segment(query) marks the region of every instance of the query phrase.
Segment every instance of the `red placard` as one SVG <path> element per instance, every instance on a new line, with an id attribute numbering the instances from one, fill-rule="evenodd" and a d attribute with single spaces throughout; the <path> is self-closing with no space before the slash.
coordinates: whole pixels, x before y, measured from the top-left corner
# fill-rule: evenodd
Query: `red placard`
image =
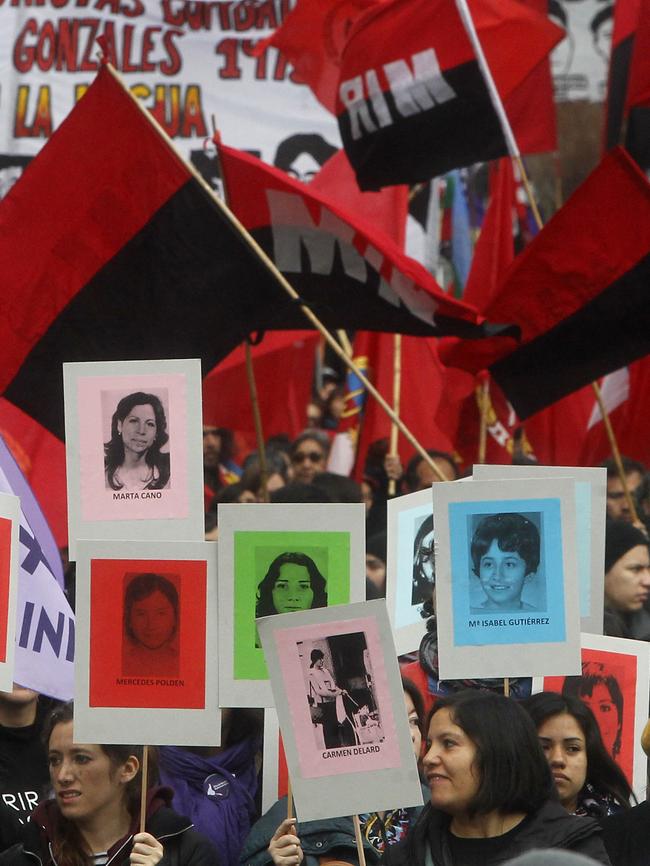
<path id="1" fill-rule="evenodd" d="M 203 561 L 169 560 L 91 560 L 90 576 L 91 586 L 89 685 L 89 702 L 91 707 L 167 708 L 200 709 L 205 707 L 206 595 L 207 587 L 207 563 Z M 162 584 L 176 591 L 178 601 L 174 605 L 174 622 L 161 646 L 154 646 L 161 638 L 152 638 L 152 631 L 162 626 L 136 624 L 136 617 L 156 616 L 156 599 L 159 608 L 170 607 L 164 593 L 141 581 L 145 593 L 135 593 L 135 602 L 127 590 L 142 575 L 153 575 L 162 579 Z"/>
<path id="2" fill-rule="evenodd" d="M 598 722 L 605 747 L 623 771 L 631 785 L 633 780 L 635 709 L 637 674 L 637 657 L 633 655 L 582 648 L 581 653 L 583 675 L 576 677 L 544 677 L 544 690 L 575 695 L 590 707 Z"/>

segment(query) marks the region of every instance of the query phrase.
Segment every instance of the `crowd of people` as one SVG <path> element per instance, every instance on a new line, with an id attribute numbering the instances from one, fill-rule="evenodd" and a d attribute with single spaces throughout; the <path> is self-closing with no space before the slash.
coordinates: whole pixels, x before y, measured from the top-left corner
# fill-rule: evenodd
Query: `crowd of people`
<path id="1" fill-rule="evenodd" d="M 510 697 L 503 697 L 503 680 L 439 681 L 437 666 L 433 524 L 426 518 L 413 539 L 413 597 L 427 621 L 419 652 L 401 659 L 406 714 L 423 787 L 424 808 L 401 808 L 358 816 L 366 862 L 399 866 L 467 866 L 527 862 L 526 851 L 554 849 L 542 863 L 595 863 L 636 866 L 647 862 L 650 840 L 646 803 L 637 804 L 628 779 L 618 763 L 621 729 L 598 723 L 590 696 L 568 678 L 563 693 L 530 694 L 530 680 L 510 679 Z M 119 864 L 198 866 L 298 866 L 337 861 L 358 864 L 358 843 L 352 816 L 299 823 L 287 813 L 286 798 L 261 815 L 262 712 L 227 708 L 222 715 L 222 747 L 165 746 L 151 751 L 144 831 L 140 821 L 142 747 L 74 743 L 73 709 L 17 685 L 11 693 L 0 693 L 0 865 L 38 862 L 60 866 Z M 334 400 L 318 423 L 293 439 L 276 435 L 265 444 L 265 473 L 256 450 L 239 460 L 230 430 L 204 427 L 205 538 L 218 537 L 217 504 L 240 502 L 364 502 L 366 517 L 366 596 L 378 599 L 386 592 L 386 513 L 389 496 L 424 490 L 443 476 L 453 481 L 462 475 L 453 455 L 429 449 L 438 473 L 418 454 L 403 466 L 382 441 L 370 446 L 359 482 L 328 469 L 332 431 L 322 421 L 336 411 Z M 605 634 L 650 641 L 650 478 L 642 464 L 623 458 L 625 478 L 636 508 L 632 509 L 613 461 L 607 461 L 607 517 L 604 576 Z M 314 560 L 302 552 L 286 551 L 274 558 L 260 584 L 256 612 L 259 616 L 327 606 L 327 582 Z M 125 628 L 138 669 L 150 654 L 152 605 L 173 662 L 178 601 L 174 587 L 158 575 L 136 575 L 126 590 Z M 146 441 L 166 435 L 153 395 L 137 394 L 113 418 L 115 443 L 131 439 L 122 452 L 114 446 L 106 478 L 110 486 L 127 483 L 130 453 L 140 451 L 142 483 L 164 483 L 166 467 L 146 462 Z M 523 559 L 522 581 L 535 570 L 540 542 L 534 526 L 512 525 L 512 515 L 496 515 L 475 531 L 476 570 L 486 557 L 498 563 L 506 556 Z M 326 748 L 340 742 L 334 699 L 348 692 L 319 649 L 312 650 L 309 680 L 314 702 L 327 719 L 322 722 Z M 587 666 L 580 681 L 588 691 L 607 687 L 610 706 L 616 708 L 616 686 Z M 485 606 L 497 604 L 486 589 Z M 521 545 L 511 551 L 513 534 Z"/>

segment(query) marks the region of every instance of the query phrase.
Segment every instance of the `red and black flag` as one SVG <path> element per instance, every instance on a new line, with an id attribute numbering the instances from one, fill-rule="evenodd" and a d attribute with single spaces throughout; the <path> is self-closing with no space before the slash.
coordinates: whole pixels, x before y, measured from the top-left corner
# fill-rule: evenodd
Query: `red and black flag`
<path id="1" fill-rule="evenodd" d="M 506 137 L 495 107 L 498 97 L 490 92 L 455 0 L 388 0 L 369 9 L 355 20 L 343 52 L 336 111 L 343 142 L 362 190 L 400 183 L 412 184 L 477 161 L 495 158 L 507 154 Z M 500 98 L 505 101 L 562 37 L 563 31 L 545 17 L 516 0 L 469 0 L 469 11 Z"/>
<path id="2" fill-rule="evenodd" d="M 250 238 L 194 171 L 179 157 L 169 140 L 108 69 L 104 67 L 83 97 L 0 205 L 0 270 L 3 280 L 0 308 L 0 392 L 55 434 L 63 434 L 62 361 L 201 357 L 205 373 L 253 331 L 306 327 L 304 315 L 254 248 Z M 344 244 L 322 240 L 327 225 L 312 228 L 304 242 L 277 248 L 317 275 L 312 283 L 303 279 L 300 287 L 330 328 L 357 328 L 368 321 L 382 330 L 400 328 L 417 333 L 480 333 L 474 309 L 437 297 L 430 281 L 424 286 L 393 263 L 387 280 L 379 277 L 384 257 L 380 248 L 365 253 L 377 264 L 374 272 Z M 262 232 L 271 250 L 280 242 L 267 219 Z M 333 254 L 330 263 L 310 254 L 316 249 Z M 356 231 L 340 219 L 336 229 L 352 236 Z M 283 259 L 288 273 L 297 262 Z"/>
<path id="3" fill-rule="evenodd" d="M 609 152 L 600 165 L 521 254 L 506 275 L 505 281 L 485 313 L 489 316 L 513 314 L 510 320 L 521 324 L 522 345 L 504 356 L 503 348 L 488 368 L 521 418 L 525 418 L 601 376 L 650 353 L 650 185 L 634 161 L 620 147 Z"/>
<path id="4" fill-rule="evenodd" d="M 358 216 L 351 216 L 332 199 L 289 177 L 283 172 L 244 152 L 219 144 L 218 148 L 222 174 L 230 208 L 303 298 L 330 327 L 397 332 L 419 336 L 438 336 L 452 332 L 460 336 L 477 337 L 485 335 L 484 327 L 477 325 L 476 309 L 448 296 L 424 267 L 404 254 L 392 239 Z"/>

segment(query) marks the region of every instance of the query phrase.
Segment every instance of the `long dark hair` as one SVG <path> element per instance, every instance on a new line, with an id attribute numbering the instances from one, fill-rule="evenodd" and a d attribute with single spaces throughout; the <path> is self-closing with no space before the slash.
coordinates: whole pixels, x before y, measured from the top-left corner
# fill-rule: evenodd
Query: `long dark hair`
<path id="1" fill-rule="evenodd" d="M 161 460 L 161 447 L 166 444 L 169 438 L 167 431 L 167 424 L 164 409 L 160 400 L 156 395 L 140 392 L 135 392 L 124 397 L 119 401 L 111 420 L 111 439 L 104 444 L 106 477 L 109 485 L 113 490 L 121 490 L 123 485 L 119 484 L 114 477 L 116 471 L 123 463 L 125 458 L 123 441 L 118 429 L 118 422 L 122 423 L 136 405 L 151 405 L 154 413 L 156 425 L 156 435 L 154 441 L 145 454 L 145 460 L 147 465 L 158 470 L 160 476 L 148 485 L 148 489 L 161 489 L 168 483 L 170 475 L 168 460 Z"/>
<path id="2" fill-rule="evenodd" d="M 422 569 L 424 556 L 422 552 L 422 544 L 425 538 L 428 534 L 433 532 L 433 515 L 430 515 L 425 518 L 417 532 L 414 540 L 413 555 L 412 596 L 413 603 L 424 602 L 431 598 L 433 586 L 435 585 L 435 564 L 432 580 L 427 578 Z"/>
<path id="3" fill-rule="evenodd" d="M 620 753 L 622 741 L 623 713 L 624 698 L 618 681 L 614 675 L 607 672 L 602 664 L 597 662 L 582 662 L 582 676 L 566 676 L 561 693 L 566 697 L 591 697 L 595 688 L 599 685 L 605 686 L 617 711 L 618 720 L 617 727 L 617 733 L 612 750 L 615 757 Z"/>
<path id="4" fill-rule="evenodd" d="M 596 795 L 609 795 L 624 808 L 630 808 L 630 798 L 634 794 L 623 772 L 606 750 L 597 722 L 590 708 L 575 696 L 550 692 L 541 692 L 521 702 L 531 717 L 538 730 L 546 720 L 557 715 L 568 714 L 575 719 L 584 736 L 587 756 L 587 771 L 586 782 L 591 784 L 595 790 Z"/>
<path id="5" fill-rule="evenodd" d="M 281 566 L 285 564 L 294 564 L 302 566 L 308 571 L 313 597 L 311 609 L 322 608 L 327 606 L 326 582 L 312 559 L 304 553 L 296 552 L 285 552 L 276 557 L 271 563 L 265 576 L 258 586 L 255 617 L 272 615 L 277 613 L 273 603 L 272 593 L 276 582 L 280 574 Z"/>
<path id="6" fill-rule="evenodd" d="M 78 827 L 75 822 L 64 817 L 57 808 L 55 815 L 55 821 L 52 845 L 55 862 L 60 866 L 88 866 L 89 856 L 85 842 Z M 112 771 L 125 764 L 129 757 L 135 756 L 142 768 L 142 746 L 130 745 L 109 745 L 97 744 L 109 759 Z M 73 703 L 69 702 L 61 705 L 53 710 L 45 721 L 42 736 L 47 750 L 54 729 L 57 725 L 73 721 Z M 132 779 L 126 783 L 124 791 L 126 809 L 133 820 L 138 817 L 140 808 L 141 768 Z M 154 784 L 158 783 L 157 754 L 149 747 L 149 765 L 148 776 L 149 782 Z"/>
<path id="7" fill-rule="evenodd" d="M 133 632 L 131 625 L 131 613 L 134 603 L 148 597 L 156 591 L 161 592 L 170 603 L 174 611 L 175 618 L 174 635 L 178 629 L 179 613 L 179 601 L 177 589 L 170 580 L 161 575 L 153 573 L 143 573 L 133 576 L 128 585 L 124 598 L 124 616 L 123 623 L 124 633 L 133 641 L 137 643 L 138 639 Z"/>

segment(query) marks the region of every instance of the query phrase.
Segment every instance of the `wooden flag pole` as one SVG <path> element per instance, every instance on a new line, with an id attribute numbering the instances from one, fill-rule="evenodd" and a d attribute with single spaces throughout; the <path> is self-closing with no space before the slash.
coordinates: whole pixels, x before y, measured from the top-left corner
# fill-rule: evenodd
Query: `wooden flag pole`
<path id="1" fill-rule="evenodd" d="M 249 392 L 251 399 L 256 440 L 260 469 L 260 483 L 263 501 L 267 504 L 270 500 L 268 488 L 268 467 L 266 459 L 265 443 L 255 377 L 250 340 L 245 340 L 245 350 L 246 370 Z"/>
<path id="2" fill-rule="evenodd" d="M 144 745 L 143 749 L 141 773 L 141 789 L 140 810 L 139 833 L 145 832 L 148 783 L 148 772 L 149 750 L 148 745 Z"/>
<path id="3" fill-rule="evenodd" d="M 294 807 L 292 790 L 290 777 L 287 777 L 287 819 L 293 818 Z"/>
<path id="4" fill-rule="evenodd" d="M 401 393 L 401 358 L 402 334 L 394 334 L 393 373 L 393 407 L 396 415 L 399 416 L 400 411 Z M 389 456 L 396 457 L 398 453 L 397 448 L 399 431 L 397 426 L 394 422 L 391 427 Z M 396 479 L 390 478 L 388 485 L 388 496 L 392 498 L 396 493 Z"/>
<path id="5" fill-rule="evenodd" d="M 444 473 L 355 363 L 345 353 L 337 341 L 308 306 L 303 303 L 299 295 L 270 258 L 220 198 L 215 193 L 192 164 L 185 161 L 177 151 L 171 139 L 139 101 L 124 84 L 114 67 L 109 63 L 104 63 L 105 67 L 118 83 L 138 110 L 165 144 L 184 170 L 191 174 L 226 219 L 290 297 L 297 302 L 302 312 L 346 366 L 356 374 L 360 381 L 422 458 L 431 468 L 439 479 L 444 481 L 448 480 Z"/>
<path id="6" fill-rule="evenodd" d="M 503 681 L 504 686 L 503 687 L 503 693 L 505 697 L 510 697 L 510 679 L 509 677 L 505 677 Z"/>
<path id="7" fill-rule="evenodd" d="M 489 399 L 489 380 L 486 375 L 478 387 L 479 407 L 480 416 L 479 439 L 477 462 L 483 465 L 486 461 L 487 435 L 487 422 Z"/>
<path id="8" fill-rule="evenodd" d="M 359 866 L 366 866 L 365 851 L 363 845 L 363 840 L 359 817 L 356 813 L 353 817 L 354 830 L 357 849 Z"/>

